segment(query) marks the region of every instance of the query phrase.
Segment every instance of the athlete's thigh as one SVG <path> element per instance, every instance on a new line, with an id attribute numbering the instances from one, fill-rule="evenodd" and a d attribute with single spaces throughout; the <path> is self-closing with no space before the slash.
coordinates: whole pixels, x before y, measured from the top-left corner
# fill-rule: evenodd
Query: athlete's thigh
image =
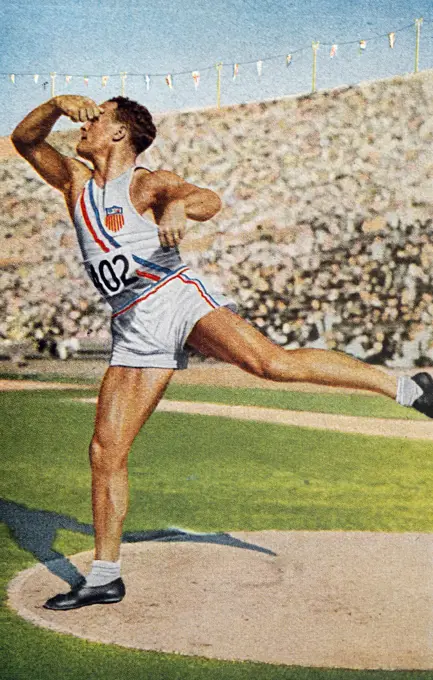
<path id="1" fill-rule="evenodd" d="M 197 322 L 189 336 L 187 341 L 189 345 L 206 356 L 210 356 L 230 363 L 234 363 L 244 368 L 246 363 L 255 359 L 259 359 L 264 356 L 268 356 L 276 350 L 275 344 L 265 337 L 250 324 L 237 314 L 225 307 L 221 307 L 205 316 Z"/>
<path id="2" fill-rule="evenodd" d="M 155 368 L 135 368 L 116 366 L 110 366 L 107 370 L 101 385 L 98 401 L 95 425 L 95 435 L 101 444 L 110 445 L 122 443 L 127 447 L 131 444 L 141 427 L 155 409 L 165 390 L 173 373 L 173 369 Z"/>

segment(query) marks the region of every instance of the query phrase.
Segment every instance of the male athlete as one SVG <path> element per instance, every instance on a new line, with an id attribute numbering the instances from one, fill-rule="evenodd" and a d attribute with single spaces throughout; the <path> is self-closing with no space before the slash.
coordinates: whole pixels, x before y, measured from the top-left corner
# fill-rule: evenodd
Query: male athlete
<path id="1" fill-rule="evenodd" d="M 183 264 L 177 248 L 184 234 L 186 218 L 203 222 L 215 216 L 221 208 L 220 198 L 212 191 L 192 185 L 170 171 L 161 170 L 152 172 L 137 164 L 136 157 L 152 144 L 157 132 L 146 107 L 119 96 L 100 105 L 82 96 L 66 95 L 52 98 L 31 112 L 14 130 L 12 140 L 17 150 L 49 184 L 62 192 L 76 230 L 85 266 L 96 287 L 112 308 L 112 350 L 111 359 L 100 389 L 94 432 L 90 447 L 92 479 L 92 502 L 95 536 L 95 556 L 89 576 L 69 592 L 50 598 L 43 606 L 55 610 L 67 610 L 93 604 L 118 602 L 124 597 L 125 587 L 120 574 L 120 542 L 128 499 L 127 458 L 132 442 L 159 402 L 175 370 L 187 367 L 186 344 L 204 354 L 236 365 L 254 375 L 276 381 L 297 381 L 370 390 L 389 397 L 433 417 L 433 379 L 426 373 L 398 379 L 342 353 L 315 349 L 285 350 L 272 342 L 234 312 L 236 306 Z M 77 153 L 92 164 L 93 170 L 79 160 L 64 156 L 47 143 L 46 139 L 55 123 L 62 115 L 82 124 Z"/>

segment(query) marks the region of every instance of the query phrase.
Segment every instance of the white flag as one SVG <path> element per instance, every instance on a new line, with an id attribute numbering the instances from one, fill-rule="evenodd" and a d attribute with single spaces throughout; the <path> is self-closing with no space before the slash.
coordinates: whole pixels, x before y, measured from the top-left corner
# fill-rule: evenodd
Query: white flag
<path id="1" fill-rule="evenodd" d="M 200 72 L 196 71 L 194 71 L 193 70 L 192 75 L 194 82 L 196 91 L 197 90 L 199 85 L 200 79 Z"/>

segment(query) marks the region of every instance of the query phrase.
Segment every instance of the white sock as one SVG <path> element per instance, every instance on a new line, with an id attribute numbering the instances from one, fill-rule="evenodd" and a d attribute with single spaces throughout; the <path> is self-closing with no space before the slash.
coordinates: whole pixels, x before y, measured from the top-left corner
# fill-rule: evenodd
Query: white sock
<path id="1" fill-rule="evenodd" d="M 120 577 L 120 560 L 113 562 L 101 560 L 94 560 L 92 563 L 92 567 L 90 572 L 86 579 L 86 586 L 93 587 L 105 585 L 115 580 Z"/>
<path id="2" fill-rule="evenodd" d="M 399 376 L 398 381 L 396 400 L 400 405 L 410 407 L 423 393 L 422 388 L 414 381 L 408 376 Z"/>

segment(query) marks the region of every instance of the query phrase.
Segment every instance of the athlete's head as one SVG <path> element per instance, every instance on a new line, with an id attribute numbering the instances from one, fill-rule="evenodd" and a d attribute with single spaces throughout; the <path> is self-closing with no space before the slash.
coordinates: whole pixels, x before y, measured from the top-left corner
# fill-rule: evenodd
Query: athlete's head
<path id="1" fill-rule="evenodd" d="M 153 122 L 151 114 L 146 107 L 126 97 L 118 96 L 109 100 L 109 102 L 113 102 L 118 105 L 115 109 L 115 116 L 117 121 L 127 126 L 130 140 L 137 154 L 137 155 L 151 146 L 156 136 L 156 128 Z"/>
<path id="2" fill-rule="evenodd" d="M 111 99 L 100 105 L 103 112 L 98 118 L 87 122 L 81 128 L 81 139 L 77 147 L 77 152 L 82 156 L 91 160 L 97 154 L 105 151 L 108 146 L 120 144 L 130 146 L 136 155 L 148 148 L 152 143 L 156 135 L 156 129 L 151 116 L 147 108 L 134 101 L 119 96 Z"/>

